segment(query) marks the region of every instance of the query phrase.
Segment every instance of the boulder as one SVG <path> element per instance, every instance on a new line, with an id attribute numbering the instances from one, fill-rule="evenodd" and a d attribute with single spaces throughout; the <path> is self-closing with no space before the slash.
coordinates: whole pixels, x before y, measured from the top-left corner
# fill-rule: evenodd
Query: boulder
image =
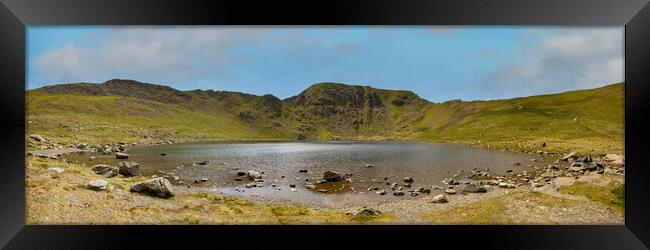
<path id="1" fill-rule="evenodd" d="M 329 182 L 334 182 L 339 181 L 343 178 L 342 177 L 339 173 L 332 171 L 325 171 L 323 175 L 323 179 Z"/>
<path id="2" fill-rule="evenodd" d="M 467 193 L 484 193 L 488 191 L 483 187 L 475 184 L 470 184 L 465 186 L 462 192 Z"/>
<path id="3" fill-rule="evenodd" d="M 248 171 L 247 170 L 246 174 L 248 178 L 254 180 L 258 179 L 262 179 L 263 176 L 262 175 L 260 172 L 252 170 Z"/>
<path id="4" fill-rule="evenodd" d="M 447 203 L 448 201 L 445 195 L 443 194 L 439 194 L 441 195 L 438 195 L 434 197 L 433 198 L 431 202 L 434 203 Z"/>
<path id="5" fill-rule="evenodd" d="M 128 177 L 138 176 L 139 174 L 139 163 L 137 162 L 132 161 L 130 162 L 120 162 L 119 165 L 119 174 Z"/>
<path id="6" fill-rule="evenodd" d="M 108 183 L 106 180 L 98 179 L 94 179 L 96 180 L 89 181 L 86 188 L 97 191 L 104 190 L 107 188 Z"/>
<path id="7" fill-rule="evenodd" d="M 159 178 L 155 178 L 141 182 L 136 183 L 131 187 L 130 191 L 133 192 L 143 193 L 163 198 L 168 198 L 174 196 L 173 192 L 173 188 L 170 182 L 166 179 L 162 177 L 157 177 Z"/>
<path id="8" fill-rule="evenodd" d="M 128 159 L 129 155 L 125 153 L 117 152 L 116 154 L 115 152 L 116 159 Z"/>
<path id="9" fill-rule="evenodd" d="M 113 177 L 117 175 L 119 171 L 118 172 L 118 168 L 109 165 L 103 164 L 97 164 L 99 165 L 95 165 L 90 169 L 94 172 L 99 175 L 101 175 L 107 178 Z"/>

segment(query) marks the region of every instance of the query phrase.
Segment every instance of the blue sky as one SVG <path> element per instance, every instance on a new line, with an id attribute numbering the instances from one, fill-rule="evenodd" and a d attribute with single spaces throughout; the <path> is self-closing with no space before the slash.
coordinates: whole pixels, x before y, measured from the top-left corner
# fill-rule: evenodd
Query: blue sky
<path id="1" fill-rule="evenodd" d="M 284 98 L 295 95 L 315 82 L 336 82 L 390 89 L 408 89 L 428 100 L 438 102 L 454 99 L 481 100 L 517 97 L 596 87 L 623 81 L 623 27 L 579 27 L 569 28 L 510 26 L 363 26 L 286 27 L 155 26 L 30 26 L 27 33 L 27 89 L 54 84 L 76 82 L 101 82 L 116 78 L 168 85 L 181 90 L 202 89 L 237 91 L 260 95 L 269 93 Z"/>

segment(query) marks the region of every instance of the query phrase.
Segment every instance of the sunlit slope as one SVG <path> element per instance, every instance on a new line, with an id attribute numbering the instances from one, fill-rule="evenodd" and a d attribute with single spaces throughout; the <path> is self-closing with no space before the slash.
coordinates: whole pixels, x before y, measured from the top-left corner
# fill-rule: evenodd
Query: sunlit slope
<path id="1" fill-rule="evenodd" d="M 233 99 L 238 99 L 247 105 L 237 105 L 233 108 L 206 96 L 216 93 L 188 93 L 189 98 L 184 102 L 163 103 L 159 101 L 137 97 L 130 97 L 115 95 L 90 95 L 83 93 L 50 93 L 40 90 L 27 92 L 27 109 L 28 133 L 38 133 L 50 137 L 58 138 L 64 142 L 79 142 L 87 141 L 92 143 L 137 142 L 148 142 L 157 143 L 170 141 L 175 142 L 203 140 L 274 139 L 290 139 L 290 135 L 281 123 L 280 117 L 268 115 L 266 109 L 260 107 L 248 96 L 226 93 Z"/>
<path id="2" fill-rule="evenodd" d="M 585 153 L 623 152 L 624 140 L 624 87 L 623 82 L 595 89 L 575 91 L 557 94 L 527 97 L 504 100 L 468 102 L 453 101 L 432 105 L 418 124 L 418 136 L 425 140 L 485 144 L 501 147 L 534 151 L 560 151 L 575 150 Z M 547 146 L 542 149 L 541 145 L 545 142 Z"/>

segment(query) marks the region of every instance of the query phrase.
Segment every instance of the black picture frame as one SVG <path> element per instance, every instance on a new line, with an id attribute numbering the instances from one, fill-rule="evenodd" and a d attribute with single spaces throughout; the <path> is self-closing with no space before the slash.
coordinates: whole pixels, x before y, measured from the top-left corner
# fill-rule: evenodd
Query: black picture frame
<path id="1" fill-rule="evenodd" d="M 426 246 L 443 247 L 445 243 L 464 246 L 473 245 L 483 248 L 516 249 L 646 249 L 650 244 L 650 196 L 647 183 L 650 178 L 649 122 L 645 115 L 650 114 L 650 39 L 650 7 L 647 0 L 624 1 L 590 0 L 561 1 L 557 0 L 499 0 L 431 1 L 413 0 L 373 1 L 230 1 L 60 0 L 56 1 L 34 0 L 0 0 L 0 102 L 3 111 L 0 117 L 2 165 L 0 169 L 0 246 L 11 249 L 129 248 L 135 242 L 141 242 L 150 247 L 194 244 L 198 243 L 213 244 L 224 241 L 249 247 L 281 240 L 293 241 L 297 247 L 334 245 L 346 240 L 364 241 L 369 244 L 383 244 L 389 240 L 409 244 L 414 241 L 428 241 Z M 624 226 L 595 226 L 591 225 L 559 226 L 427 226 L 422 225 L 396 226 L 63 226 L 45 226 L 25 225 L 25 53 L 26 25 L 133 25 L 408 25 L 550 25 L 573 26 L 625 26 L 625 103 L 626 205 Z"/>

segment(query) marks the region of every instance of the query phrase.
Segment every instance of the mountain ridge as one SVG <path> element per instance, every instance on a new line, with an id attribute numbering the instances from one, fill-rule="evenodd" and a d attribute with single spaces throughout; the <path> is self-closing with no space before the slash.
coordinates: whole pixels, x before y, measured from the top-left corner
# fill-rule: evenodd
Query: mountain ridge
<path id="1" fill-rule="evenodd" d="M 27 91 L 28 100 L 27 109 L 28 118 L 42 125 L 32 126 L 35 131 L 44 130 L 47 134 L 51 129 L 39 122 L 61 119 L 65 123 L 118 124 L 129 128 L 129 140 L 137 140 L 153 131 L 166 131 L 149 137 L 170 138 L 177 141 L 183 138 L 189 140 L 256 139 L 369 140 L 418 140 L 490 145 L 501 148 L 532 149 L 543 142 L 557 142 L 558 150 L 570 147 L 573 142 L 588 151 L 588 144 L 594 144 L 598 151 L 622 150 L 624 106 L 624 83 L 608 85 L 600 88 L 509 99 L 478 101 L 451 100 L 439 103 L 429 101 L 408 90 L 387 90 L 366 86 L 327 82 L 314 84 L 294 96 L 282 99 L 270 94 L 258 95 L 230 91 L 198 90 L 181 91 L 167 86 L 120 79 L 113 79 L 102 83 L 79 83 L 52 85 Z M 86 134 L 94 140 L 103 140 L 97 135 Z M 106 140 L 116 136 L 104 134 Z M 60 129 L 53 129 L 59 132 L 71 133 Z"/>

